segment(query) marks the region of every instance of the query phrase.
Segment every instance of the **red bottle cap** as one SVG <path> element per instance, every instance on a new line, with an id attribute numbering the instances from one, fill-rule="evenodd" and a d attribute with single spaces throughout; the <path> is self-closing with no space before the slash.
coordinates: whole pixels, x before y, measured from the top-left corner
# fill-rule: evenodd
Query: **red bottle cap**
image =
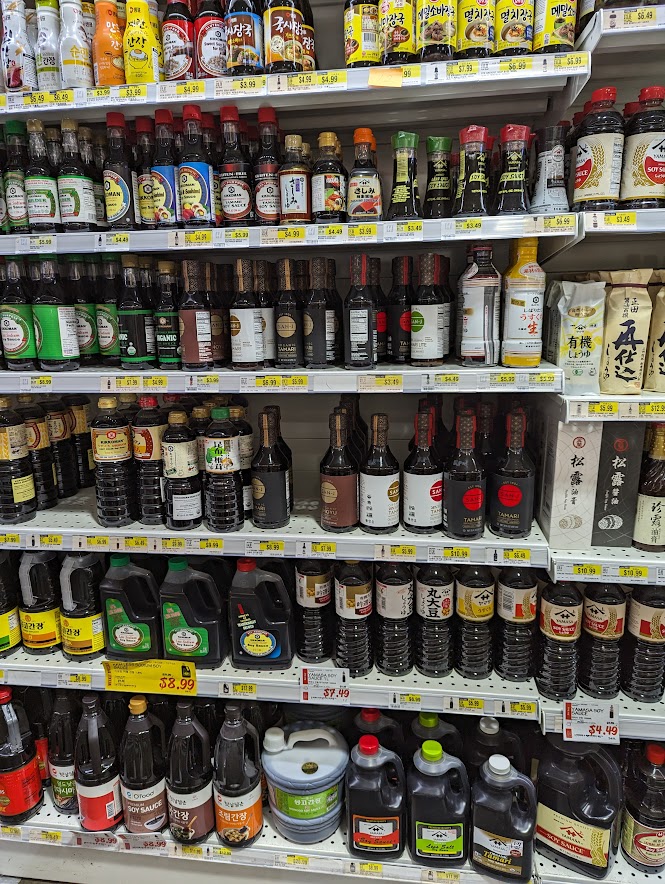
<path id="1" fill-rule="evenodd" d="M 222 123 L 228 121 L 232 121 L 239 122 L 239 116 L 237 107 L 233 105 L 225 105 L 220 108 L 220 118 Z"/>
<path id="2" fill-rule="evenodd" d="M 109 112 L 106 116 L 106 125 L 109 127 L 125 127 L 125 119 L 123 113 L 113 112 Z"/>
<path id="3" fill-rule="evenodd" d="M 202 127 L 206 129 L 215 129 L 215 124 L 214 117 L 212 113 L 202 113 Z"/>
<path id="4" fill-rule="evenodd" d="M 617 91 L 615 87 L 610 86 L 595 90 L 592 94 L 591 103 L 595 104 L 603 102 L 615 103 Z"/>
<path id="5" fill-rule="evenodd" d="M 183 121 L 192 120 L 201 120 L 201 113 L 199 105 L 183 105 Z"/>
<path id="6" fill-rule="evenodd" d="M 367 756 L 373 756 L 378 754 L 379 750 L 379 741 L 374 735 L 364 735 L 359 738 L 358 747 L 361 754 Z"/>
<path id="7" fill-rule="evenodd" d="M 639 96 L 639 102 L 653 101 L 656 100 L 662 102 L 665 98 L 665 87 L 661 86 L 651 86 L 641 89 Z"/>
<path id="8" fill-rule="evenodd" d="M 481 142 L 487 144 L 489 137 L 488 129 L 486 127 L 474 125 L 471 125 L 461 130 L 459 134 L 460 144 L 464 145 L 468 143 Z"/>
<path id="9" fill-rule="evenodd" d="M 148 117 L 136 117 L 136 132 L 152 133 L 154 131 L 154 127 L 153 120 Z"/>
<path id="10" fill-rule="evenodd" d="M 155 113 L 155 122 L 157 125 L 162 124 L 166 124 L 173 125 L 173 116 L 170 110 L 166 109 L 158 109 Z"/>
<path id="11" fill-rule="evenodd" d="M 174 117 L 173 122 L 174 132 L 181 133 L 183 132 L 183 117 Z"/>
<path id="12" fill-rule="evenodd" d="M 493 151 L 494 145 L 496 140 L 495 136 L 489 136 L 488 139 L 487 143 L 488 145 L 488 149 L 490 152 Z"/>
<path id="13" fill-rule="evenodd" d="M 649 762 L 655 765 L 661 766 L 661 765 L 665 764 L 665 747 L 655 743 L 648 743 L 646 749 L 646 757 Z"/>
<path id="14" fill-rule="evenodd" d="M 582 112 L 576 112 L 573 117 L 573 126 L 575 127 L 579 125 L 584 116 L 584 111 L 580 111 Z"/>
<path id="15" fill-rule="evenodd" d="M 156 397 L 148 395 L 143 395 L 138 398 L 138 403 L 141 408 L 150 408 L 158 406 L 158 401 Z"/>
<path id="16" fill-rule="evenodd" d="M 259 124 L 266 123 L 272 123 L 277 124 L 277 116 L 274 108 L 270 106 L 266 106 L 258 108 L 257 119 Z"/>
<path id="17" fill-rule="evenodd" d="M 256 569 L 256 563 L 254 559 L 250 558 L 240 558 L 237 562 L 237 570 L 244 573 L 249 572 Z"/>
<path id="18" fill-rule="evenodd" d="M 501 129 L 500 135 L 501 143 L 504 144 L 513 141 L 519 141 L 528 142 L 531 132 L 529 127 L 522 125 L 508 124 Z"/>
<path id="19" fill-rule="evenodd" d="M 10 702 L 12 698 L 12 689 L 9 687 L 0 688 L 0 704 L 4 704 Z"/>
<path id="20" fill-rule="evenodd" d="M 373 708 L 366 709 L 361 709 L 361 719 L 364 721 L 373 722 L 378 720 L 381 714 L 379 709 Z"/>

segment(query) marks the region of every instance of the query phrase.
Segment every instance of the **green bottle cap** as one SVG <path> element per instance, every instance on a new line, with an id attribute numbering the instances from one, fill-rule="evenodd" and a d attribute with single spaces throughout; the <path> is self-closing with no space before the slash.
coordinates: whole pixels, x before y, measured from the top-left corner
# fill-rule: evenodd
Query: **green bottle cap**
<path id="1" fill-rule="evenodd" d="M 443 756 L 443 752 L 441 744 L 436 741 L 430 740 L 424 742 L 421 748 L 421 754 L 424 761 L 434 763 L 441 760 Z"/>
<path id="2" fill-rule="evenodd" d="M 452 139 L 448 137 L 439 137 L 431 136 L 427 138 L 426 145 L 426 150 L 428 155 L 434 152 L 450 152 L 452 147 Z"/>
<path id="3" fill-rule="evenodd" d="M 214 420 L 218 420 L 229 419 L 230 416 L 228 407 L 216 407 L 211 410 L 211 418 Z"/>
<path id="4" fill-rule="evenodd" d="M 168 564 L 168 569 L 174 571 L 180 571 L 184 570 L 188 567 L 188 563 L 185 557 L 176 556 L 169 559 Z"/>
<path id="5" fill-rule="evenodd" d="M 436 727 L 439 721 L 437 713 L 433 712 L 420 712 L 418 720 L 423 727 L 430 728 Z"/>
<path id="6" fill-rule="evenodd" d="M 57 12 L 59 11 L 59 7 L 58 0 L 36 0 L 36 8 L 49 8 Z"/>
<path id="7" fill-rule="evenodd" d="M 116 554 L 112 554 L 110 559 L 110 563 L 112 567 L 121 567 L 130 564 L 130 555 L 123 553 L 118 553 Z"/>
<path id="8" fill-rule="evenodd" d="M 7 135 L 19 135 L 26 136 L 26 125 L 23 121 L 10 120 L 5 123 L 5 131 Z"/>
<path id="9" fill-rule="evenodd" d="M 419 135 L 415 133 L 400 131 L 392 136 L 392 148 L 395 150 L 401 148 L 406 148 L 417 149 L 419 144 Z"/>

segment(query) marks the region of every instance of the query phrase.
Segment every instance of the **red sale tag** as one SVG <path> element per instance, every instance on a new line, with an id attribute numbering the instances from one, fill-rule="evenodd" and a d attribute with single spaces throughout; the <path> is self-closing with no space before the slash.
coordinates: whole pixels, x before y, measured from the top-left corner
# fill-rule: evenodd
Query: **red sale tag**
<path id="1" fill-rule="evenodd" d="M 563 741 L 572 741 L 614 744 L 618 745 L 620 741 L 619 728 L 619 706 L 616 700 L 601 701 L 597 700 L 564 701 L 563 724 Z"/>
<path id="2" fill-rule="evenodd" d="M 327 667 L 315 668 L 306 667 L 301 670 L 300 679 L 301 701 L 305 703 L 332 703 L 336 705 L 350 705 L 351 698 L 350 693 L 350 675 L 348 669 Z"/>

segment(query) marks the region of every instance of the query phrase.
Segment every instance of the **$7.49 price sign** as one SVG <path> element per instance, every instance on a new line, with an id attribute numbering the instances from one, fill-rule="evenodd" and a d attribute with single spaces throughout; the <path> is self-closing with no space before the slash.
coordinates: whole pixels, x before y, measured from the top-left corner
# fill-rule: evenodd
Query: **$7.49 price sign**
<path id="1" fill-rule="evenodd" d="M 340 668 L 302 668 L 300 677 L 301 701 L 305 703 L 328 703 L 349 706 L 351 702 L 350 689 L 350 675 L 348 669 Z"/>
<path id="2" fill-rule="evenodd" d="M 620 741 L 619 728 L 619 707 L 616 701 L 610 700 L 604 701 L 592 700 L 588 701 L 565 701 L 563 715 L 563 741 L 575 741 L 614 744 L 618 745 Z"/>

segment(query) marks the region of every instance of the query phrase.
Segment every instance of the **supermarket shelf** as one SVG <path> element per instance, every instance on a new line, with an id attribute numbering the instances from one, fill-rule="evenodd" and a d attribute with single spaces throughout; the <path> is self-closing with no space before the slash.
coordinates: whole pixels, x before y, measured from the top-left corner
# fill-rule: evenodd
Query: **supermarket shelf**
<path id="1" fill-rule="evenodd" d="M 601 55 L 611 54 L 615 62 L 617 54 L 636 51 L 639 53 L 651 46 L 662 46 L 665 35 L 665 9 L 661 6 L 639 6 L 622 9 L 618 8 L 609 8 L 598 11 L 578 39 L 576 49 L 591 52 L 595 63 Z M 635 62 L 640 62 L 639 55 L 633 57 Z"/>
<path id="2" fill-rule="evenodd" d="M 581 550 L 550 550 L 551 560 L 550 572 L 555 580 L 575 580 L 585 582 L 623 582 L 631 584 L 650 584 L 665 585 L 665 554 L 645 552 L 635 548 L 607 547 L 589 547 Z"/>
<path id="3" fill-rule="evenodd" d="M 651 703 L 644 703 L 635 701 L 620 693 L 615 701 L 619 712 L 619 731 L 621 739 L 634 739 L 663 741 L 665 737 L 665 702 Z M 542 729 L 546 733 L 561 733 L 563 729 L 563 703 L 541 698 L 540 703 Z M 576 700 L 584 701 L 585 695 L 578 691 Z"/>
<path id="4" fill-rule="evenodd" d="M 401 246 L 432 242 L 462 242 L 490 239 L 513 239 L 526 236 L 557 237 L 577 231 L 581 223 L 577 215 L 570 213 L 561 215 L 525 215 L 366 223 L 293 225 L 281 227 L 268 227 L 118 232 L 99 232 L 9 235 L 0 237 L 0 255 L 6 256 L 50 253 L 67 254 L 145 252 L 229 250 L 235 252 L 246 249 L 328 247 L 382 245 Z"/>
<path id="5" fill-rule="evenodd" d="M 506 369 L 499 367 L 461 367 L 453 363 L 427 371 L 409 367 L 403 368 L 387 365 L 363 372 L 334 368 L 317 370 L 301 369 L 286 373 L 274 369 L 260 372 L 243 372 L 224 369 L 212 373 L 192 374 L 182 371 L 164 371 L 159 373 L 119 374 L 107 369 L 82 369 L 50 375 L 34 372 L 0 371 L 0 393 L 58 393 L 73 392 L 96 393 L 120 392 L 173 393 L 271 393 L 380 392 L 393 393 L 450 392 L 560 392 L 563 388 L 563 371 L 545 362 L 536 369 Z"/>
<path id="6" fill-rule="evenodd" d="M 581 420 L 600 421 L 634 420 L 647 421 L 665 421 L 665 394 L 642 391 L 638 396 L 617 396 L 597 394 L 576 395 L 560 395 L 559 399 L 562 407 L 562 419 L 566 422 Z"/>
<path id="7" fill-rule="evenodd" d="M 464 543 L 447 538 L 442 534 L 425 537 L 408 533 L 401 527 L 392 535 L 378 536 L 355 529 L 352 533 L 337 535 L 323 531 L 315 519 L 319 506 L 318 501 L 299 501 L 289 525 L 276 531 L 266 531 L 255 528 L 248 519 L 241 531 L 224 534 L 210 532 L 204 527 L 178 534 L 163 527 L 155 528 L 136 523 L 123 528 L 102 528 L 93 515 L 95 510 L 94 489 L 85 489 L 72 498 L 61 501 L 56 508 L 40 512 L 29 522 L 8 528 L 0 538 L 0 548 L 86 550 L 109 551 L 120 550 L 150 553 L 214 553 L 234 556 L 293 557 L 297 556 L 339 559 L 439 562 L 505 565 L 530 563 L 535 567 L 547 567 L 549 563 L 548 550 L 544 536 L 535 522 L 529 539 L 511 542 L 487 532 L 483 539 Z"/>

